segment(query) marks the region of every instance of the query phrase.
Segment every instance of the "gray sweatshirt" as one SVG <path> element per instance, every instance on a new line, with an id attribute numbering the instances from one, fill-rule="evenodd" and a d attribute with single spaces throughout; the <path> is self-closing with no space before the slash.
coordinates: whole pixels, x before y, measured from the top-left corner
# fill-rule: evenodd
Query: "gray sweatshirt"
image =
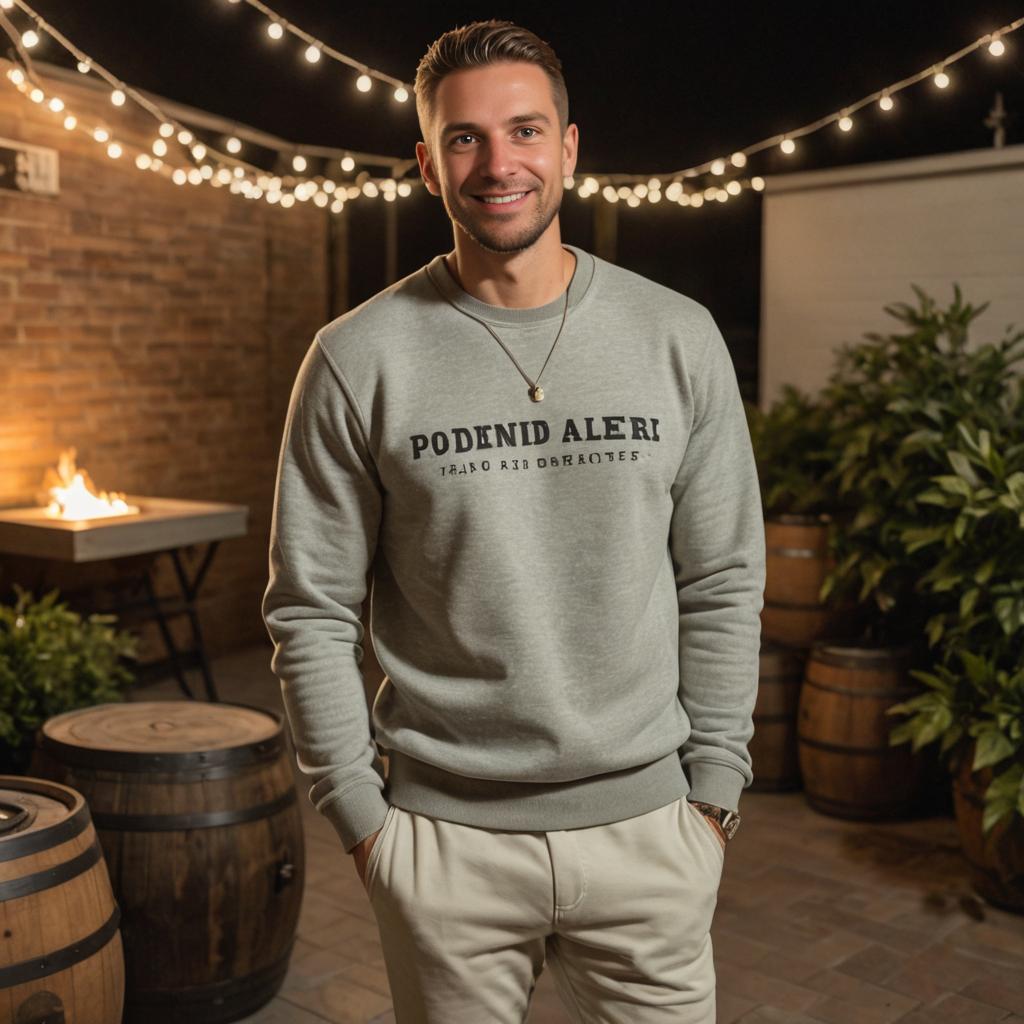
<path id="1" fill-rule="evenodd" d="M 319 330 L 298 371 L 284 428 L 271 529 L 270 574 L 262 608 L 300 768 L 311 780 L 310 800 L 333 824 L 347 852 L 382 825 L 388 805 L 472 826 L 525 831 L 589 827 L 645 813 L 685 795 L 734 810 L 753 776 L 748 749 L 757 684 L 765 554 L 758 480 L 735 371 L 721 334 L 708 310 L 696 301 L 569 245 L 577 260 L 564 330 L 542 377 L 543 402 L 532 402 L 525 378 L 476 316 L 487 321 L 532 378 L 545 362 L 562 318 L 565 296 L 527 310 L 489 305 L 462 291 L 440 257 Z M 373 644 L 386 677 L 369 712 L 361 679 L 363 603 L 369 599 Z"/>

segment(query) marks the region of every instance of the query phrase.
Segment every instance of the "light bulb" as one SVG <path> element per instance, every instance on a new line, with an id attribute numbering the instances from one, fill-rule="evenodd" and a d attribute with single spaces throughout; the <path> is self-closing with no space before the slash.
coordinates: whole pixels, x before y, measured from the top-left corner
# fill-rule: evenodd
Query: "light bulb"
<path id="1" fill-rule="evenodd" d="M 167 146 L 163 139 L 156 139 L 153 143 L 151 147 L 154 154 L 161 157 L 167 154 Z"/>
<path id="2" fill-rule="evenodd" d="M 847 115 L 843 115 L 838 122 L 838 127 L 845 132 L 849 132 L 853 126 L 852 118 Z"/>
<path id="3" fill-rule="evenodd" d="M 332 213 L 336 214 L 341 212 L 344 207 L 344 203 L 341 199 L 335 199 L 332 203 L 330 208 Z"/>
<path id="4" fill-rule="evenodd" d="M 727 201 L 729 197 L 729 193 L 724 189 L 719 189 L 715 197 L 715 199 L 720 202 L 723 203 Z"/>
<path id="5" fill-rule="evenodd" d="M 45 98 L 45 93 L 38 87 L 32 89 L 29 95 L 30 101 L 37 103 L 42 103 Z"/>
<path id="6" fill-rule="evenodd" d="M 52 97 L 48 104 L 50 110 L 54 112 L 61 112 L 64 108 L 64 102 L 58 97 Z"/>
<path id="7" fill-rule="evenodd" d="M 200 169 L 201 177 L 205 180 L 210 180 L 213 176 L 213 167 L 209 164 L 204 164 Z"/>
<path id="8" fill-rule="evenodd" d="M 742 191 L 742 187 L 738 181 L 734 180 L 730 180 L 725 187 L 729 195 L 737 195 Z"/>
<path id="9" fill-rule="evenodd" d="M 280 205 L 284 208 L 289 208 L 293 206 L 296 200 L 294 194 L 287 193 L 281 197 Z"/>
<path id="10" fill-rule="evenodd" d="M 280 22 L 274 21 L 270 21 L 267 26 L 266 30 L 269 37 L 275 40 L 282 38 L 284 31 L 283 27 Z"/>
<path id="11" fill-rule="evenodd" d="M 754 176 L 751 180 L 751 187 L 758 192 L 764 190 L 765 182 L 763 178 L 759 176 Z"/>
<path id="12" fill-rule="evenodd" d="M 990 43 L 988 47 L 988 52 L 993 56 L 1002 56 L 1005 52 L 1005 45 L 999 36 L 995 35 Z"/>
<path id="13" fill-rule="evenodd" d="M 647 185 L 643 183 L 639 183 L 633 187 L 633 194 L 639 198 L 644 198 L 647 194 L 649 190 Z"/>
<path id="14" fill-rule="evenodd" d="M 385 202 L 394 202 L 397 198 L 395 192 L 386 192 L 382 194 Z"/>
<path id="15" fill-rule="evenodd" d="M 782 140 L 780 144 L 780 148 L 784 154 L 792 154 L 795 150 L 795 142 L 791 139 L 787 137 Z"/>
<path id="16" fill-rule="evenodd" d="M 410 183 L 402 181 L 398 184 L 397 191 L 398 195 L 402 197 L 408 197 L 412 192 L 412 187 Z"/>
<path id="17" fill-rule="evenodd" d="M 201 160 L 206 154 L 206 148 L 202 143 L 197 143 L 191 150 L 192 154 L 197 160 Z"/>
<path id="18" fill-rule="evenodd" d="M 184 170 L 180 168 L 173 170 L 172 177 L 172 181 L 177 185 L 181 185 L 185 184 L 187 180 L 187 176 Z"/>
<path id="19" fill-rule="evenodd" d="M 677 181 L 670 183 L 665 192 L 666 198 L 671 201 L 676 201 L 683 192 L 683 187 L 681 183 Z"/>
<path id="20" fill-rule="evenodd" d="M 592 177 L 586 177 L 584 183 L 589 192 L 594 192 L 598 191 L 599 185 L 596 179 Z"/>
<path id="21" fill-rule="evenodd" d="M 108 141 L 110 137 L 108 131 L 102 127 L 98 127 L 93 131 L 94 138 L 99 142 L 104 142 Z"/>
<path id="22" fill-rule="evenodd" d="M 399 87 L 394 90 L 394 98 L 399 102 L 406 102 L 409 97 L 408 91 L 402 86 Z"/>
<path id="23" fill-rule="evenodd" d="M 711 164 L 710 170 L 713 175 L 721 175 L 725 169 L 725 162 L 721 159 L 715 159 Z"/>
<path id="24" fill-rule="evenodd" d="M 235 166 L 233 171 L 233 175 L 236 179 L 240 179 L 244 178 L 245 174 L 245 169 L 241 166 Z"/>
<path id="25" fill-rule="evenodd" d="M 341 169 L 346 172 L 351 172 L 355 166 L 355 162 L 353 158 L 349 156 L 345 156 L 340 162 Z"/>
<path id="26" fill-rule="evenodd" d="M 85 74 L 89 73 L 91 66 L 88 61 L 78 61 L 76 67 L 79 72 Z"/>
<path id="27" fill-rule="evenodd" d="M 227 151 L 234 154 L 240 152 L 242 145 L 240 140 L 236 137 L 229 137 L 226 141 L 226 147 Z"/>
<path id="28" fill-rule="evenodd" d="M 330 200 L 328 194 L 321 191 L 318 191 L 313 198 L 314 203 L 317 207 L 322 208 L 326 206 Z"/>
<path id="29" fill-rule="evenodd" d="M 683 192 L 679 197 L 677 201 L 678 205 L 683 206 L 691 206 L 691 197 L 687 193 Z"/>
<path id="30" fill-rule="evenodd" d="M 108 156 L 115 159 L 120 157 L 122 154 L 122 148 L 117 142 L 112 142 L 108 145 L 107 150 Z"/>
<path id="31" fill-rule="evenodd" d="M 690 206 L 694 208 L 700 208 L 704 202 L 704 196 L 700 193 L 695 193 L 690 198 Z"/>
<path id="32" fill-rule="evenodd" d="M 346 190 L 346 196 L 350 199 L 357 199 L 362 193 L 361 189 L 355 185 L 351 185 Z"/>
<path id="33" fill-rule="evenodd" d="M 31 48 L 36 46 L 40 40 L 38 35 L 34 30 L 30 29 L 22 33 L 21 42 L 25 48 Z"/>
<path id="34" fill-rule="evenodd" d="M 7 71 L 7 77 L 16 85 L 22 84 L 25 80 L 24 73 L 18 68 L 13 68 Z"/>
<path id="35" fill-rule="evenodd" d="M 64 120 L 63 125 L 65 129 L 71 131 L 77 126 L 77 118 L 73 115 L 69 114 Z"/>
<path id="36" fill-rule="evenodd" d="M 192 133 L 187 130 L 183 130 L 178 133 L 177 138 L 178 142 L 183 145 L 187 145 L 192 141 L 193 137 Z"/>
<path id="37" fill-rule="evenodd" d="M 662 197 L 662 193 L 658 190 L 650 190 L 647 198 L 650 203 L 659 203 Z"/>
<path id="38" fill-rule="evenodd" d="M 174 134 L 174 125 L 165 122 L 160 125 L 159 130 L 160 137 L 168 138 Z"/>
<path id="39" fill-rule="evenodd" d="M 379 184 L 381 190 L 386 193 L 395 191 L 397 184 L 394 179 L 390 178 L 382 180 Z"/>
<path id="40" fill-rule="evenodd" d="M 305 158 L 301 155 L 297 155 L 293 157 L 292 164 L 293 169 L 300 172 L 305 170 L 307 163 Z"/>
<path id="41" fill-rule="evenodd" d="M 188 182 L 194 185 L 201 184 L 203 179 L 201 172 L 197 168 L 192 168 L 187 173 L 187 178 Z"/>
<path id="42" fill-rule="evenodd" d="M 9 10 L 13 8 L 13 0 L 0 0 L 0 9 L 5 10 Z"/>
<path id="43" fill-rule="evenodd" d="M 747 161 L 746 155 L 742 152 L 737 152 L 733 153 L 730 159 L 733 166 L 740 168 L 746 165 Z"/>
<path id="44" fill-rule="evenodd" d="M 151 164 L 151 159 L 147 153 L 141 153 L 137 155 L 135 162 L 137 167 L 144 170 L 149 168 Z"/>
<path id="45" fill-rule="evenodd" d="M 320 60 L 321 55 L 321 51 L 319 47 L 315 45 L 310 45 L 305 52 L 305 58 L 309 63 L 314 64 Z"/>
<path id="46" fill-rule="evenodd" d="M 331 179 L 325 178 L 321 185 L 322 190 L 326 193 L 330 194 L 334 192 L 336 188 L 336 183 Z"/>
<path id="47" fill-rule="evenodd" d="M 884 111 L 888 111 L 892 110 L 894 106 L 894 102 L 891 96 L 887 93 L 883 93 L 879 100 L 879 106 Z"/>
<path id="48" fill-rule="evenodd" d="M 126 94 L 120 89 L 116 89 L 112 91 L 110 98 L 112 104 L 119 107 L 124 105 L 126 101 Z"/>
<path id="49" fill-rule="evenodd" d="M 575 183 L 574 179 L 571 175 L 563 176 L 563 188 L 567 190 L 571 190 L 575 187 Z"/>
<path id="50" fill-rule="evenodd" d="M 369 92 L 372 86 L 372 80 L 369 75 L 364 73 L 359 76 L 356 83 L 357 89 L 362 92 Z"/>
<path id="51" fill-rule="evenodd" d="M 368 181 L 363 184 L 362 190 L 363 194 L 372 198 L 377 196 L 379 191 L 377 186 L 373 181 Z"/>
<path id="52" fill-rule="evenodd" d="M 616 191 L 612 186 L 608 185 L 602 190 L 602 194 L 605 199 L 609 201 L 615 201 L 618 197 Z"/>
<path id="53" fill-rule="evenodd" d="M 936 73 L 933 80 L 935 85 L 939 88 L 944 89 L 950 84 L 950 79 L 948 75 L 944 70 L 941 70 Z"/>
<path id="54" fill-rule="evenodd" d="M 631 193 L 627 198 L 627 203 L 632 209 L 640 205 L 640 198 L 635 195 Z"/>
<path id="55" fill-rule="evenodd" d="M 617 193 L 618 197 L 622 199 L 626 199 L 632 194 L 632 190 L 627 186 L 623 185 L 618 188 Z"/>

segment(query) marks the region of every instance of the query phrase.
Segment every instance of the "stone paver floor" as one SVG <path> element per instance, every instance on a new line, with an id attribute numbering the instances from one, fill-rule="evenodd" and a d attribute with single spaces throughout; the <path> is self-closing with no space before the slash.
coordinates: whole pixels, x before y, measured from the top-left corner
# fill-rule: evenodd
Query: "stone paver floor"
<path id="1" fill-rule="evenodd" d="M 747 791 L 742 798 L 743 827 L 728 849 L 712 933 L 717 977 L 718 1024 L 867 1024 L 1024 1023 L 1024 918 L 988 906 L 971 892 L 952 818 L 938 817 L 906 823 L 869 824 L 841 821 L 812 812 L 801 793 L 769 794 Z M 326 821 L 308 804 L 306 779 L 295 772 L 307 837 L 306 889 L 291 966 L 279 995 L 243 1024 L 384 1024 L 395 1021 L 374 915 L 354 867 Z M 219 659 L 214 667 L 221 698 L 282 710 L 278 685 L 269 668 L 270 648 L 260 646 Z M 571 1024 L 546 968 L 535 991 L 526 1024 Z M 180 691 L 170 679 L 135 691 L 133 699 L 180 699 Z"/>

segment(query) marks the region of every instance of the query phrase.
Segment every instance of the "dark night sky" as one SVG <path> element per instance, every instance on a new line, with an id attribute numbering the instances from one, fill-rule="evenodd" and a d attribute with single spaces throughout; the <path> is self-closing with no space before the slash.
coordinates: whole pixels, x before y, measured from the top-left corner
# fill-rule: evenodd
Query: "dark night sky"
<path id="1" fill-rule="evenodd" d="M 410 83 L 420 56 L 434 38 L 450 27 L 480 18 L 507 18 L 529 27 L 551 43 L 562 60 L 570 95 L 570 114 L 581 130 L 579 172 L 666 172 L 690 166 L 808 122 L 937 61 L 984 34 L 1024 14 L 1024 0 L 822 3 L 619 5 L 601 16 L 596 3 L 329 3 L 324 0 L 269 0 L 268 6 L 330 45 Z M 130 83 L 292 140 L 412 157 L 418 134 L 413 104 L 397 105 L 380 83 L 368 96 L 354 90 L 354 73 L 327 59 L 312 67 L 302 57 L 303 44 L 288 35 L 275 44 L 265 36 L 265 18 L 247 4 L 221 0 L 30 0 L 37 11 L 109 70 Z M 898 95 L 896 110 L 885 116 L 873 106 L 859 113 L 854 132 L 841 134 L 834 125 L 800 141 L 799 158 L 786 158 L 775 149 L 750 159 L 747 173 L 778 173 L 990 146 L 992 133 L 981 124 L 999 88 L 1015 118 L 1008 127 L 1008 144 L 1024 142 L 1024 27 L 1007 37 L 1007 52 L 997 60 L 981 49 L 949 68 L 954 85 L 942 92 L 927 80 Z M 751 346 L 757 330 L 760 235 L 759 198 L 748 193 L 715 210 L 690 211 L 660 204 L 620 213 L 619 262 L 692 295 L 710 306 L 737 347 Z M 399 271 L 407 273 L 450 245 L 450 230 L 439 203 L 415 192 L 429 208 L 405 215 Z M 571 195 L 563 206 L 563 237 L 588 247 L 590 224 L 582 201 Z M 371 272 L 354 282 L 355 301 L 386 283 Z M 379 223 L 353 216 L 353 233 L 379 234 Z M 66 62 L 53 42 L 36 49 L 40 59 Z"/>

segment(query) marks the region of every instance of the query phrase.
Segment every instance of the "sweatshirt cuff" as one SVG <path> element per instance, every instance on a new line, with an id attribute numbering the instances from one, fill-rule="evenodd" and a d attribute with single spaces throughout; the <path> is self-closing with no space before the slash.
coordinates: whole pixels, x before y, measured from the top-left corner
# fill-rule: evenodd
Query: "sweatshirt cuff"
<path id="1" fill-rule="evenodd" d="M 729 810 L 738 811 L 739 800 L 745 781 L 743 774 L 731 767 L 717 762 L 705 761 L 690 761 L 686 766 L 689 778 L 690 790 L 686 799 L 704 802 Z"/>
<path id="2" fill-rule="evenodd" d="M 350 853 L 361 840 L 371 835 L 382 827 L 389 805 L 382 795 L 379 786 L 370 784 L 358 786 L 346 791 L 342 798 L 333 800 L 319 809 L 332 825 L 341 840 L 346 853 Z"/>

